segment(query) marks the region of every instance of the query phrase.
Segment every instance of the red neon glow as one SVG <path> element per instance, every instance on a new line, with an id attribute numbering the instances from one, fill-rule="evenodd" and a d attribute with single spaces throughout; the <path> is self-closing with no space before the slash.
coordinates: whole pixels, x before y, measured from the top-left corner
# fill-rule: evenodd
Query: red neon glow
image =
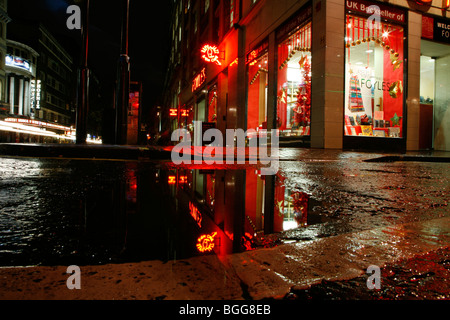
<path id="1" fill-rule="evenodd" d="M 178 110 L 176 109 L 170 109 L 170 116 L 177 116 L 178 114 Z"/>
<path id="2" fill-rule="evenodd" d="M 208 45 L 204 45 L 201 50 L 202 56 L 203 59 L 207 62 L 216 63 L 217 65 L 221 65 L 220 61 L 219 60 L 219 55 L 220 51 L 219 50 L 216 46 L 212 46 L 207 44 Z"/>
<path id="3" fill-rule="evenodd" d="M 215 232 L 210 235 L 203 235 L 198 238 L 197 244 L 196 246 L 199 252 L 211 252 L 213 249 L 215 245 L 214 242 L 214 238 L 217 234 L 217 232 Z"/>
<path id="4" fill-rule="evenodd" d="M 180 176 L 179 179 L 179 184 L 183 184 L 187 183 L 187 176 Z"/>
<path id="5" fill-rule="evenodd" d="M 206 80 L 206 70 L 204 67 L 199 74 L 194 78 L 192 85 L 192 92 L 195 92 Z"/>
<path id="6" fill-rule="evenodd" d="M 202 215 L 195 205 L 193 203 L 189 202 L 189 206 L 190 214 L 195 221 L 196 221 L 197 225 L 201 228 L 202 224 Z"/>
<path id="7" fill-rule="evenodd" d="M 249 58 L 251 58 L 248 60 L 254 60 L 256 58 L 257 54 L 258 53 L 254 50 L 249 54 Z"/>
<path id="8" fill-rule="evenodd" d="M 231 66 L 239 64 L 238 63 L 238 58 L 236 58 L 230 65 Z"/>
<path id="9" fill-rule="evenodd" d="M 188 117 L 188 110 L 184 109 L 183 111 L 182 109 L 182 113 L 181 116 L 184 117 Z"/>
<path id="10" fill-rule="evenodd" d="M 169 176 L 168 179 L 168 184 L 171 185 L 176 184 L 176 176 Z"/>

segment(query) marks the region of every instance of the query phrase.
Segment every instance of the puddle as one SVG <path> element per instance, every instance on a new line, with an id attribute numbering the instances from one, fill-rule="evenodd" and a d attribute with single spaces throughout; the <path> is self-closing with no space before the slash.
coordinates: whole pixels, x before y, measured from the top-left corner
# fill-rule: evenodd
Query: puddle
<path id="1" fill-rule="evenodd" d="M 357 162 L 321 163 L 285 162 L 276 176 L 262 176 L 256 167 L 249 166 L 214 168 L 210 166 L 174 167 L 167 163 L 40 159 L 41 160 L 0 158 L 0 266 L 59 265 L 78 265 L 135 262 L 149 260 L 167 261 L 211 254 L 222 255 L 278 245 L 295 241 L 307 241 L 340 234 L 361 231 L 388 225 L 435 218 L 448 214 L 448 177 L 441 175 L 443 167 L 436 165 L 373 164 Z M 422 179 L 427 175 L 434 179 Z"/>
<path id="2" fill-rule="evenodd" d="M 132 162 L 3 159 L 0 165 L 0 266 L 95 264 L 132 262 L 157 259 L 165 261 L 207 254 L 221 255 L 277 245 L 281 242 L 272 234 L 322 222 L 320 215 L 314 211 L 315 201 L 307 194 L 284 185 L 288 178 L 282 176 L 270 177 L 261 176 L 256 168 L 236 170 L 212 170 L 201 167 L 176 169 L 159 164 Z M 273 193 L 266 189 L 267 183 L 274 184 Z M 265 214 L 273 204 L 273 213 Z"/>

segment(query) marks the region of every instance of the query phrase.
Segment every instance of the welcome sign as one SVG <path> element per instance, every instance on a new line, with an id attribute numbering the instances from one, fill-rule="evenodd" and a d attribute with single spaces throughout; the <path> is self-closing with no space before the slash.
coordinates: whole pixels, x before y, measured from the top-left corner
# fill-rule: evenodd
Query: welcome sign
<path id="1" fill-rule="evenodd" d="M 443 19 L 422 15 L 422 38 L 423 38 L 446 43 L 450 43 L 450 19 Z"/>

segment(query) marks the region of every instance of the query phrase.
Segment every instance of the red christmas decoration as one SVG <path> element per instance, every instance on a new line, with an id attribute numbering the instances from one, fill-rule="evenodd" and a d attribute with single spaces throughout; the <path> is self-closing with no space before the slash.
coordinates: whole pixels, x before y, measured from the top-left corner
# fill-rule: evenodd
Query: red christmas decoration
<path id="1" fill-rule="evenodd" d="M 309 195 L 305 193 L 296 191 L 298 192 L 292 192 L 291 196 L 293 200 L 294 214 L 295 219 L 297 222 L 299 226 L 305 226 L 307 223 L 308 204 L 309 200 Z"/>
<path id="2" fill-rule="evenodd" d="M 304 73 L 303 82 L 299 87 L 298 97 L 296 106 L 293 109 L 295 113 L 294 120 L 298 125 L 309 126 L 311 121 L 310 117 L 311 103 L 311 78 L 310 73 L 311 67 L 307 56 L 303 56 L 299 63 Z"/>

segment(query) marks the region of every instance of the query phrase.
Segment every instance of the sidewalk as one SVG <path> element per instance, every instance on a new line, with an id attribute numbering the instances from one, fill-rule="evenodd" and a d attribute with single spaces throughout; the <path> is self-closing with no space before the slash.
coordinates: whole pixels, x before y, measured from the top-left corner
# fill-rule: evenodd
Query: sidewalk
<path id="1" fill-rule="evenodd" d="M 174 146 L 130 146 L 108 145 L 87 145 L 65 144 L 35 144 L 13 143 L 2 143 L 0 146 L 0 155 L 7 156 L 34 157 L 57 158 L 121 160 L 171 160 L 171 153 Z M 327 149 L 295 148 L 280 147 L 278 155 L 280 161 L 333 161 L 347 159 L 353 159 L 371 162 L 418 161 L 425 162 L 450 162 L 450 152 L 440 151 L 409 152 L 402 154 L 384 153 Z M 244 152 L 246 161 L 264 160 L 265 157 L 260 157 L 258 148 L 250 148 L 246 147 Z M 195 159 L 204 154 L 205 147 L 190 147 L 189 155 Z M 213 155 L 214 156 L 226 160 L 229 156 L 225 147 L 221 152 Z M 234 160 L 241 156 L 237 149 L 233 149 L 234 155 Z"/>
<path id="2" fill-rule="evenodd" d="M 35 144 L 13 143 L 4 143 L 0 145 L 0 155 L 7 156 L 33 157 L 54 158 L 88 159 L 121 160 L 138 160 L 142 159 L 161 160 L 165 160 L 170 159 L 170 152 L 158 147 L 134 146 L 102 145 L 96 145 L 90 144 L 86 145 L 68 144 Z"/>
<path id="3" fill-rule="evenodd" d="M 409 299 L 413 298 L 434 299 L 450 299 L 449 280 L 450 217 L 368 230 L 360 232 L 283 245 L 267 249 L 260 249 L 221 257 L 210 255 L 164 263 L 160 261 L 92 266 L 81 266 L 81 290 L 68 290 L 66 284 L 68 277 L 66 266 L 52 267 L 6 268 L 0 269 L 0 299 L 43 300 L 196 300 L 289 299 L 337 299 L 342 300 L 375 299 Z M 365 284 L 365 273 L 370 264 L 382 267 L 381 292 L 370 291 Z M 405 289 L 405 283 L 411 285 Z"/>

